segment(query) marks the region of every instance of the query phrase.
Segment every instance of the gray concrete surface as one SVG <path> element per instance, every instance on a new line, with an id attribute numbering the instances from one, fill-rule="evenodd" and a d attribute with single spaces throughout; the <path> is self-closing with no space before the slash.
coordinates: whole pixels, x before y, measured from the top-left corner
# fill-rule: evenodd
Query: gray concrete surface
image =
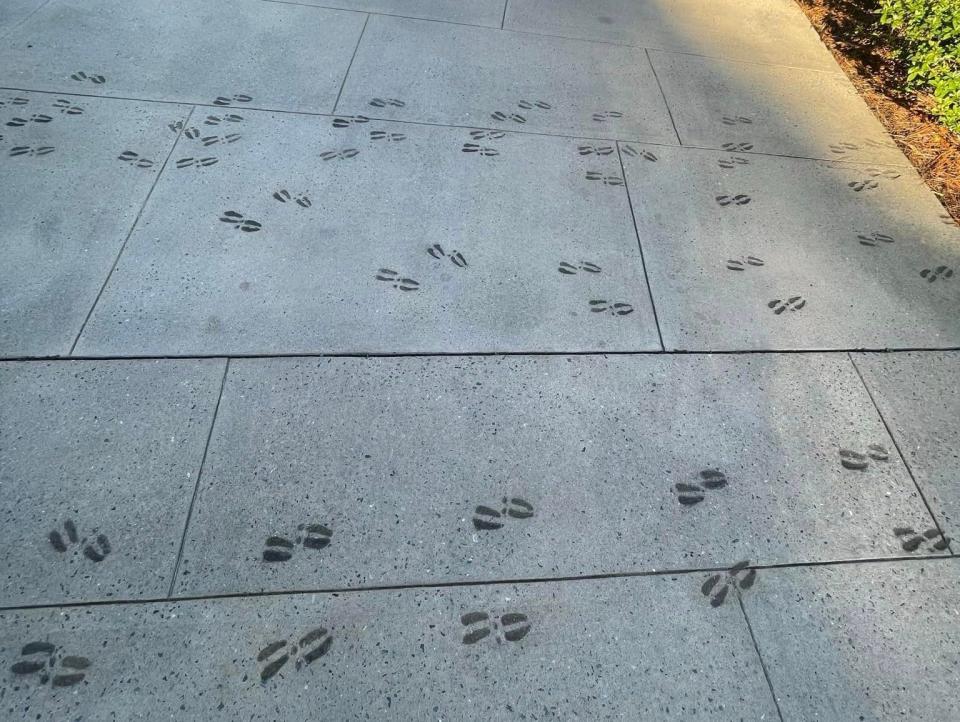
<path id="1" fill-rule="evenodd" d="M 960 232 L 858 96 L 793 0 L 477 0 L 173 0 L 12 0 L 0 5 L 0 488 L 0 719 L 9 720 L 598 719 L 834 720 L 949 719 L 957 706 L 957 489 Z"/>

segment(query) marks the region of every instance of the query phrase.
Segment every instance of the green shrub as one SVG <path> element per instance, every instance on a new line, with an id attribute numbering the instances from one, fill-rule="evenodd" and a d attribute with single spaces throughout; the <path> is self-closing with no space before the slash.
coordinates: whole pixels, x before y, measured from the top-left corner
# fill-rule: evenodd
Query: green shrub
<path id="1" fill-rule="evenodd" d="M 934 111 L 948 128 L 960 133 L 960 0 L 880 0 L 880 21 L 893 30 L 903 44 L 897 53 L 908 65 L 908 90 L 932 92 L 935 100 Z"/>

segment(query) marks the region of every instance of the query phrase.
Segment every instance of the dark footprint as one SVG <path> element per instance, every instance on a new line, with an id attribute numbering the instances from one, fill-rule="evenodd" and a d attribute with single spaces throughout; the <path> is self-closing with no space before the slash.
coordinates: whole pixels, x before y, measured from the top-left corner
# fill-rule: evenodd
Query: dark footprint
<path id="1" fill-rule="evenodd" d="M 461 252 L 454 250 L 448 255 L 439 244 L 435 244 L 427 248 L 428 254 L 437 259 L 448 257 L 453 264 L 464 269 L 468 265 L 464 257 Z"/>
<path id="2" fill-rule="evenodd" d="M 540 100 L 532 101 L 522 100 L 518 102 L 518 106 L 522 109 L 530 110 L 535 108 L 547 110 L 552 109 L 552 105 Z"/>
<path id="3" fill-rule="evenodd" d="M 469 612 L 461 616 L 461 624 L 467 628 L 476 627 L 465 633 L 461 642 L 466 645 L 472 645 L 493 634 L 498 643 L 503 641 L 516 642 L 524 638 L 530 630 L 531 625 L 526 615 L 519 613 L 506 613 L 491 620 L 490 615 L 484 612 Z"/>
<path id="4" fill-rule="evenodd" d="M 379 131 L 370 131 L 369 137 L 373 140 L 384 140 L 390 142 L 398 142 L 406 139 L 406 135 L 401 133 L 395 133 L 377 130 Z"/>
<path id="5" fill-rule="evenodd" d="M 218 96 L 213 102 L 214 105 L 221 106 L 229 106 L 235 103 L 247 103 L 253 100 L 252 96 L 245 94 L 236 94 L 231 96 Z"/>
<path id="6" fill-rule="evenodd" d="M 753 144 L 748 142 L 741 142 L 739 143 L 730 142 L 722 144 L 721 148 L 725 150 L 733 152 L 747 152 L 753 149 Z"/>
<path id="7" fill-rule="evenodd" d="M 768 308 L 772 308 L 776 315 L 781 315 L 785 310 L 797 311 L 803 308 L 806 304 L 806 300 L 801 296 L 794 296 L 785 300 L 777 299 L 768 302 Z"/>
<path id="8" fill-rule="evenodd" d="M 628 315 L 634 312 L 633 306 L 629 304 L 620 302 L 614 303 L 610 303 L 605 300 L 589 300 L 590 312 L 597 313 L 608 312 L 612 315 L 619 316 L 623 316 Z"/>
<path id="9" fill-rule="evenodd" d="M 617 111 L 601 111 L 593 113 L 592 118 L 594 122 L 605 122 L 608 120 L 622 118 L 624 113 Z"/>
<path id="10" fill-rule="evenodd" d="M 183 135 L 189 139 L 197 139 L 200 135 L 200 130 L 195 127 L 185 127 L 184 121 L 175 121 L 177 122 L 169 123 L 167 127 L 173 132 L 176 133 L 183 131 Z"/>
<path id="11" fill-rule="evenodd" d="M 10 96 L 0 101 L 0 107 L 4 107 L 8 105 L 15 106 L 20 106 L 25 105 L 29 103 L 29 99 L 21 97 L 15 96 Z"/>
<path id="12" fill-rule="evenodd" d="M 699 472 L 700 484 L 676 483 L 675 488 L 678 494 L 678 500 L 681 505 L 692 506 L 704 500 L 705 496 L 705 490 L 714 491 L 727 487 L 728 481 L 724 473 L 715 469 L 706 469 Z"/>
<path id="13" fill-rule="evenodd" d="M 647 161 L 656 162 L 658 161 L 658 157 L 653 153 L 644 149 L 639 150 L 628 144 L 621 144 L 622 151 L 625 155 L 633 157 L 641 157 Z"/>
<path id="14" fill-rule="evenodd" d="M 45 642 L 32 642 L 27 644 L 21 649 L 20 660 L 11 665 L 10 670 L 14 675 L 21 676 L 37 675 L 38 680 L 42 685 L 51 682 L 52 687 L 68 687 L 76 685 L 84 680 L 86 673 L 82 671 L 92 666 L 90 660 L 84 657 L 72 655 L 61 656 L 57 654 L 59 648 L 52 644 Z M 58 668 L 66 671 L 54 673 Z"/>
<path id="15" fill-rule="evenodd" d="M 266 539 L 263 554 L 263 562 L 285 562 L 292 558 L 293 552 L 296 546 L 300 545 L 307 549 L 319 550 L 329 546 L 333 532 L 327 527 L 321 524 L 300 524 L 296 527 L 298 532 L 293 541 L 279 536 L 270 536 Z"/>
<path id="16" fill-rule="evenodd" d="M 121 153 L 117 158 L 138 168 L 148 169 L 155 167 L 155 162 L 140 156 L 136 153 L 128 150 Z"/>
<path id="17" fill-rule="evenodd" d="M 745 560 L 736 564 L 724 574 L 716 574 L 708 578 L 701 586 L 701 594 L 710 597 L 710 603 L 712 607 L 720 607 L 724 602 L 730 589 L 737 589 L 746 590 L 752 587 L 756 580 L 757 573 L 755 569 L 746 570 L 750 562 Z"/>
<path id="18" fill-rule="evenodd" d="M 310 207 L 312 204 L 311 200 L 304 194 L 296 196 L 294 196 L 286 190 L 280 190 L 272 194 L 273 198 L 280 202 L 284 203 L 292 201 L 301 207 L 306 208 Z"/>
<path id="19" fill-rule="evenodd" d="M 400 107 L 405 107 L 405 102 L 401 100 L 393 98 L 388 98 L 384 99 L 380 98 L 373 98 L 368 104 L 374 107 L 383 108 L 387 106 Z"/>
<path id="20" fill-rule="evenodd" d="M 71 79 L 79 82 L 88 81 L 97 84 L 103 84 L 106 82 L 106 78 L 101 75 L 87 75 L 85 72 L 79 71 L 70 76 Z"/>
<path id="21" fill-rule="evenodd" d="M 761 267 L 765 265 L 763 260 L 757 257 L 751 256 L 747 256 L 740 259 L 728 259 L 726 263 L 726 267 L 728 270 L 739 271 L 744 271 L 748 266 Z"/>
<path id="22" fill-rule="evenodd" d="M 218 159 L 214 157 L 204 157 L 200 158 L 186 157 L 176 161 L 176 167 L 180 169 L 191 167 L 207 167 L 218 163 Z"/>
<path id="23" fill-rule="evenodd" d="M 624 185 L 624 181 L 622 177 L 615 175 L 604 175 L 600 172 L 594 171 L 587 171 L 585 177 L 589 180 L 601 181 L 605 185 L 616 186 L 620 186 Z"/>
<path id="24" fill-rule="evenodd" d="M 722 116 L 722 123 L 729 126 L 732 126 L 740 124 L 752 124 L 752 119 L 748 117 L 742 116 Z"/>
<path id="25" fill-rule="evenodd" d="M 234 211 L 224 211 L 220 217 L 220 221 L 231 224 L 233 228 L 238 229 L 244 232 L 256 232 L 261 230 L 262 226 L 259 222 L 246 218 L 238 212 Z"/>
<path id="26" fill-rule="evenodd" d="M 71 546 L 78 546 L 74 553 L 81 551 L 84 556 L 94 562 L 101 562 L 111 553 L 112 548 L 106 535 L 98 533 L 93 540 L 88 542 L 87 538 L 80 538 L 76 527 L 72 520 L 68 519 L 63 522 L 63 534 L 58 530 L 51 531 L 48 536 L 51 546 L 59 553 L 66 553 Z"/>
<path id="27" fill-rule="evenodd" d="M 356 116 L 344 116 L 335 118 L 332 122 L 333 128 L 345 128 L 355 124 L 361 124 L 369 122 L 370 119 L 365 116 L 358 115 Z"/>
<path id="28" fill-rule="evenodd" d="M 51 116 L 43 114 L 35 114 L 27 118 L 23 118 L 15 117 L 6 123 L 7 126 L 14 127 L 21 127 L 31 122 L 40 123 L 49 123 L 53 119 Z"/>
<path id="29" fill-rule="evenodd" d="M 260 675 L 261 681 L 265 682 L 277 674 L 280 670 L 291 658 L 295 659 L 295 669 L 299 670 L 325 655 L 332 646 L 332 636 L 327 629 L 321 627 L 311 630 L 301 637 L 296 644 L 288 644 L 286 640 L 273 641 L 257 654 L 257 662 L 267 662 L 261 670 Z"/>
<path id="30" fill-rule="evenodd" d="M 922 533 L 917 533 L 913 528 L 907 527 L 895 527 L 893 531 L 895 536 L 902 539 L 902 547 L 905 551 L 913 552 L 920 548 L 921 545 L 928 544 L 936 551 L 943 551 L 947 549 L 950 542 L 950 538 L 944 536 L 940 530 L 936 528 L 929 529 Z"/>
<path id="31" fill-rule="evenodd" d="M 558 267 L 558 271 L 562 274 L 569 275 L 575 275 L 580 271 L 591 273 L 600 273 L 602 269 L 596 264 L 584 261 L 580 261 L 576 264 L 572 264 L 561 260 Z"/>
<path id="32" fill-rule="evenodd" d="M 463 143 L 462 152 L 467 153 L 475 153 L 481 156 L 495 156 L 499 155 L 499 151 L 494 148 L 481 146 L 477 144 L 469 143 Z"/>
<path id="33" fill-rule="evenodd" d="M 476 140 L 485 139 L 500 139 L 505 137 L 506 133 L 502 131 L 488 130 L 473 130 L 469 132 L 470 137 Z"/>
<path id="34" fill-rule="evenodd" d="M 208 115 L 203 122 L 207 125 L 219 125 L 222 123 L 238 123 L 243 121 L 243 117 L 236 114 L 226 114 L 222 116 L 212 115 Z"/>
<path id="35" fill-rule="evenodd" d="M 239 141 L 243 136 L 235 132 L 221 136 L 207 136 L 202 138 L 201 141 L 204 146 L 209 146 L 222 143 L 225 144 L 230 144 Z"/>
<path id="36" fill-rule="evenodd" d="M 577 147 L 579 155 L 594 155 L 603 156 L 612 154 L 615 149 L 611 146 L 604 146 L 582 145 Z"/>
<path id="37" fill-rule="evenodd" d="M 853 470 L 864 470 L 870 465 L 866 455 L 852 450 L 840 448 L 839 453 L 842 467 Z"/>
<path id="38" fill-rule="evenodd" d="M 715 200 L 722 208 L 730 205 L 744 205 L 748 204 L 753 200 L 750 196 L 743 194 L 738 194 L 733 196 L 725 195 L 720 195 L 715 197 Z"/>
<path id="39" fill-rule="evenodd" d="M 932 269 L 925 269 L 920 272 L 921 277 L 932 283 L 940 278 L 945 279 L 951 278 L 954 274 L 953 269 L 943 265 L 942 265 Z"/>
<path id="40" fill-rule="evenodd" d="M 522 519 L 527 519 L 534 516 L 534 508 L 530 503 L 520 497 L 503 497 L 500 511 L 484 505 L 478 505 L 475 509 L 473 520 L 474 527 L 478 530 L 494 530 L 502 528 L 507 518 Z"/>
<path id="41" fill-rule="evenodd" d="M 862 181 L 852 181 L 846 184 L 856 192 L 860 192 L 867 190 L 875 189 L 879 187 L 879 183 L 874 180 L 866 180 Z"/>
<path id="42" fill-rule="evenodd" d="M 415 291 L 419 289 L 419 282 L 410 278 L 400 277 L 399 273 L 390 269 L 380 268 L 374 278 L 378 280 L 391 283 L 394 288 L 403 291 Z"/>
<path id="43" fill-rule="evenodd" d="M 870 234 L 861 234 L 857 236 L 858 242 L 862 245 L 872 247 L 874 247 L 881 243 L 893 243 L 895 242 L 894 238 L 888 235 L 880 233 L 872 233 Z"/>
<path id="44" fill-rule="evenodd" d="M 727 158 L 722 158 L 718 160 L 718 167 L 725 169 L 732 169 L 739 165 L 749 165 L 749 160 L 740 156 L 732 156 Z"/>
<path id="45" fill-rule="evenodd" d="M 352 158 L 359 154 L 359 150 L 351 148 L 347 148 L 339 151 L 327 151 L 320 154 L 320 158 L 325 161 L 336 159 L 347 159 Z"/>
<path id="46" fill-rule="evenodd" d="M 498 111 L 491 114 L 492 119 L 502 122 L 508 120 L 508 119 L 521 124 L 526 122 L 526 118 L 524 116 L 517 114 L 508 114 Z"/>
<path id="47" fill-rule="evenodd" d="M 49 146 L 40 146 L 36 147 L 26 146 L 17 146 L 11 148 L 8 154 L 10 157 L 23 156 L 42 156 L 53 152 L 56 148 Z"/>

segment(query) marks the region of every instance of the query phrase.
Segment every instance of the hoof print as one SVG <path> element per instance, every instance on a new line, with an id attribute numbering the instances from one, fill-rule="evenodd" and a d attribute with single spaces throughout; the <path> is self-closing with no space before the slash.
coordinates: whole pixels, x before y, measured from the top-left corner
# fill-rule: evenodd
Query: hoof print
<path id="1" fill-rule="evenodd" d="M 494 530 L 502 528 L 505 521 L 511 518 L 516 519 L 528 519 L 534 516 L 534 508 L 530 503 L 519 497 L 503 497 L 501 501 L 501 507 L 499 511 L 488 506 L 480 505 L 475 508 L 473 519 L 473 524 L 476 530 Z"/>
<path id="2" fill-rule="evenodd" d="M 51 116 L 44 114 L 34 114 L 26 118 L 15 117 L 6 123 L 7 126 L 12 127 L 22 127 L 31 122 L 43 124 L 51 122 L 53 118 Z"/>
<path id="3" fill-rule="evenodd" d="M 692 506 L 703 501 L 707 491 L 713 491 L 721 489 L 727 486 L 728 480 L 724 473 L 716 469 L 706 469 L 699 472 L 699 483 L 695 484 L 687 483 L 677 483 L 674 487 L 677 493 L 678 502 L 685 506 Z"/>
<path id="4" fill-rule="evenodd" d="M 205 125 L 217 126 L 223 123 L 239 123 L 243 121 L 243 117 L 236 114 L 226 114 L 221 116 L 213 115 L 208 115 L 204 121 L 203 121 Z"/>
<path id="5" fill-rule="evenodd" d="M 365 116 L 359 115 L 354 116 L 345 116 L 334 118 L 332 124 L 334 128 L 345 128 L 355 124 L 361 124 L 369 122 L 370 119 Z"/>
<path id="6" fill-rule="evenodd" d="M 618 302 L 612 303 L 601 299 L 589 300 L 589 307 L 591 312 L 596 313 L 602 313 L 607 312 L 611 315 L 618 316 L 623 316 L 628 315 L 634 312 L 633 306 L 627 303 Z"/>
<path id="7" fill-rule="evenodd" d="M 326 628 L 318 627 L 307 632 L 299 639 L 289 643 L 285 640 L 274 641 L 258 652 L 256 659 L 260 663 L 267 663 L 260 669 L 260 676 L 261 682 L 266 682 L 277 674 L 293 658 L 294 668 L 298 671 L 326 654 L 332 646 L 332 635 Z"/>
<path id="8" fill-rule="evenodd" d="M 749 142 L 741 142 L 737 143 L 729 142 L 721 145 L 722 149 L 732 152 L 748 152 L 752 150 L 754 146 Z"/>
<path id="9" fill-rule="evenodd" d="M 499 151 L 494 148 L 481 146 L 477 144 L 469 143 L 464 143 L 462 147 L 462 152 L 467 153 L 475 153 L 479 156 L 495 156 L 499 155 Z"/>
<path id="10" fill-rule="evenodd" d="M 348 148 L 337 151 L 327 151 L 320 154 L 320 158 L 325 161 L 336 159 L 344 160 L 352 158 L 359 154 L 359 150 L 352 148 Z"/>
<path id="11" fill-rule="evenodd" d="M 631 145 L 627 144 L 621 144 L 621 149 L 624 154 L 631 157 L 640 157 L 651 162 L 658 162 L 658 157 L 653 152 L 643 149 L 638 150 Z"/>
<path id="12" fill-rule="evenodd" d="M 230 144 L 239 141 L 242 137 L 242 135 L 237 133 L 231 133 L 221 136 L 208 136 L 201 138 L 201 141 L 204 146 L 209 146 L 222 143 L 225 144 Z"/>
<path id="13" fill-rule="evenodd" d="M 916 532 L 912 527 L 895 527 L 893 530 L 893 535 L 902 540 L 901 545 L 902 549 L 908 552 L 913 552 L 918 550 L 922 546 L 928 546 L 936 551 L 942 551 L 947 550 L 951 540 L 947 537 L 937 528 L 931 528 L 921 533 Z"/>
<path id="14" fill-rule="evenodd" d="M 390 142 L 398 142 L 406 139 L 406 135 L 401 133 L 395 133 L 377 130 L 379 131 L 370 131 L 369 137 L 373 140 L 384 140 Z"/>
<path id="15" fill-rule="evenodd" d="M 279 202 L 284 203 L 292 201 L 302 208 L 309 208 L 312 204 L 311 200 L 304 194 L 293 196 L 288 190 L 280 190 L 273 193 L 272 197 Z"/>
<path id="16" fill-rule="evenodd" d="M 526 118 L 520 114 L 510 113 L 506 113 L 499 111 L 497 111 L 491 114 L 491 118 L 499 122 L 503 122 L 507 120 L 511 120 L 521 124 L 526 123 Z"/>
<path id="17" fill-rule="evenodd" d="M 151 160 L 142 157 L 138 154 L 132 151 L 123 151 L 117 158 L 135 167 L 145 169 L 149 169 L 155 167 L 155 162 Z"/>
<path id="18" fill-rule="evenodd" d="M 862 453 L 844 448 L 839 449 L 839 455 L 842 466 L 847 469 L 854 470 L 864 470 L 869 467 L 870 459 L 877 461 L 889 461 L 889 453 L 886 448 L 878 444 L 872 444 L 867 447 L 867 453 Z"/>
<path id="19" fill-rule="evenodd" d="M 188 157 L 179 159 L 175 162 L 176 168 L 180 169 L 192 167 L 202 168 L 211 166 L 219 162 L 217 158 L 213 157 L 203 157 L 199 158 Z"/>
<path id="20" fill-rule="evenodd" d="M 924 269 L 920 272 L 920 276 L 931 283 L 939 279 L 947 279 L 952 278 L 954 274 L 954 270 L 944 265 L 940 265 L 932 269 Z"/>
<path id="21" fill-rule="evenodd" d="M 468 265 L 462 253 L 456 250 L 454 250 L 448 254 L 444 250 L 439 244 L 434 244 L 427 248 L 427 253 L 434 258 L 439 259 L 446 257 L 457 267 L 464 268 Z"/>
<path id="22" fill-rule="evenodd" d="M 222 106 L 230 106 L 236 103 L 247 103 L 251 102 L 253 98 L 250 95 L 241 93 L 229 96 L 219 96 L 213 101 L 213 105 Z"/>
<path id="23" fill-rule="evenodd" d="M 740 124 L 752 124 L 753 120 L 751 118 L 744 116 L 723 116 L 721 120 L 722 123 L 729 126 L 734 126 Z"/>
<path id="24" fill-rule="evenodd" d="M 469 612 L 462 615 L 460 619 L 462 626 L 469 628 L 462 638 L 463 645 L 471 645 L 491 636 L 499 643 L 504 642 L 516 642 L 521 640 L 530 632 L 531 624 L 526 614 L 513 612 L 505 613 L 496 618 L 485 612 Z"/>
<path id="25" fill-rule="evenodd" d="M 305 549 L 320 550 L 330 545 L 333 532 L 326 525 L 313 523 L 315 524 L 298 524 L 297 532 L 292 541 L 284 537 L 272 535 L 267 538 L 262 556 L 264 562 L 272 563 L 289 561 L 298 546 Z"/>
<path id="26" fill-rule="evenodd" d="M 715 201 L 722 207 L 733 205 L 744 205 L 748 204 L 753 200 L 750 196 L 743 194 L 738 194 L 733 196 L 727 195 L 720 195 L 715 197 Z"/>
<path id="27" fill-rule="evenodd" d="M 726 269 L 734 271 L 744 271 L 750 266 L 757 267 L 761 267 L 765 265 L 763 260 L 757 257 L 751 256 L 747 256 L 739 259 L 728 259 L 726 263 Z"/>
<path id="28" fill-rule="evenodd" d="M 528 110 L 535 109 L 548 110 L 552 109 L 552 105 L 544 101 L 540 100 L 531 101 L 525 100 L 518 101 L 518 107 Z"/>
<path id="29" fill-rule="evenodd" d="M 395 98 L 374 98 L 369 101 L 369 105 L 374 107 L 381 108 L 389 106 L 401 108 L 405 106 L 405 102 Z"/>
<path id="30" fill-rule="evenodd" d="M 607 110 L 609 111 L 600 111 L 592 114 L 592 120 L 595 122 L 604 122 L 611 120 L 622 118 L 624 114 L 619 111 Z"/>
<path id="31" fill-rule="evenodd" d="M 624 181 L 622 177 L 615 175 L 604 175 L 603 173 L 595 171 L 587 171 L 585 176 L 587 180 L 600 181 L 605 185 L 614 186 L 620 186 L 624 185 Z"/>
<path id="32" fill-rule="evenodd" d="M 772 309 L 776 315 L 781 315 L 785 310 L 796 311 L 801 310 L 806 304 L 806 300 L 801 296 L 794 296 L 785 300 L 777 299 L 772 300 L 767 303 L 768 308 Z"/>
<path id="33" fill-rule="evenodd" d="M 575 275 L 581 271 L 595 274 L 600 273 L 602 269 L 599 265 L 585 261 L 579 261 L 575 264 L 563 261 L 560 261 L 558 268 L 559 273 L 566 275 Z"/>
<path id="34" fill-rule="evenodd" d="M 716 608 L 724 603 L 731 589 L 748 590 L 753 586 L 756 580 L 757 574 L 756 569 L 748 569 L 749 561 L 744 560 L 736 564 L 725 573 L 712 575 L 701 586 L 701 593 L 705 596 L 709 597 L 711 606 Z"/>
<path id="35" fill-rule="evenodd" d="M 255 232 L 260 231 L 262 227 L 261 223 L 245 217 L 237 211 L 224 211 L 219 219 L 222 222 L 230 224 L 234 228 L 246 232 Z"/>
<path id="36" fill-rule="evenodd" d="M 62 524 L 63 532 L 56 529 L 48 533 L 48 540 L 55 551 L 62 554 L 67 552 L 70 548 L 75 546 L 74 555 L 82 552 L 83 556 L 96 563 L 101 562 L 111 553 L 112 548 L 106 535 L 93 533 L 97 535 L 90 540 L 86 538 L 80 538 L 76 526 L 72 520 L 68 519 Z"/>
<path id="37" fill-rule="evenodd" d="M 594 155 L 603 156 L 612 154 L 614 152 L 614 148 L 610 146 L 579 145 L 578 148 L 578 155 Z"/>
<path id="38" fill-rule="evenodd" d="M 485 139 L 501 139 L 505 137 L 506 133 L 502 131 L 488 130 L 471 130 L 469 134 L 471 138 L 476 140 Z"/>
<path id="39" fill-rule="evenodd" d="M 870 247 L 875 247 L 882 243 L 894 243 L 895 239 L 888 235 L 874 232 L 876 233 L 864 234 L 857 235 L 858 242 L 862 245 Z"/>
<path id="40" fill-rule="evenodd" d="M 15 146 L 10 149 L 8 153 L 10 157 L 24 156 L 25 157 L 39 157 L 53 152 L 55 148 L 51 146 L 40 146 L 36 147 L 28 146 Z"/>
<path id="41" fill-rule="evenodd" d="M 106 82 L 106 78 L 102 75 L 94 74 L 89 75 L 82 71 L 79 71 L 70 75 L 70 78 L 75 81 L 82 82 L 90 82 L 94 84 L 103 84 Z"/>
<path id="42" fill-rule="evenodd" d="M 748 159 L 741 156 L 731 156 L 726 158 L 722 158 L 718 160 L 718 167 L 725 169 L 732 169 L 739 165 L 749 165 L 750 161 Z"/>
<path id="43" fill-rule="evenodd" d="M 375 276 L 376 280 L 390 283 L 396 289 L 403 291 L 415 291 L 419 289 L 420 283 L 410 278 L 401 277 L 399 273 L 390 269 L 384 268 L 380 268 Z"/>
<path id="44" fill-rule="evenodd" d="M 21 647 L 20 660 L 11 665 L 10 672 L 19 677 L 35 677 L 40 684 L 50 683 L 52 687 L 72 687 L 85 679 L 87 669 L 91 666 L 91 661 L 85 657 L 73 655 L 61 655 L 57 646 L 47 642 L 31 642 Z"/>

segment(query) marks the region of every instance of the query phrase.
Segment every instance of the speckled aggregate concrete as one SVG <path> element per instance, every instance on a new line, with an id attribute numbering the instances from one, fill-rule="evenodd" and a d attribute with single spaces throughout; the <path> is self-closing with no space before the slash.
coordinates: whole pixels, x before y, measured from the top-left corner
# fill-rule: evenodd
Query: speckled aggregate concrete
<path id="1" fill-rule="evenodd" d="M 871 114 L 792 0 L 297 0 L 17 0 L 0 4 L 0 616 L 0 719 L 8 720 L 661 720 L 949 719 L 960 704 L 957 578 L 960 315 L 960 232 Z"/>

